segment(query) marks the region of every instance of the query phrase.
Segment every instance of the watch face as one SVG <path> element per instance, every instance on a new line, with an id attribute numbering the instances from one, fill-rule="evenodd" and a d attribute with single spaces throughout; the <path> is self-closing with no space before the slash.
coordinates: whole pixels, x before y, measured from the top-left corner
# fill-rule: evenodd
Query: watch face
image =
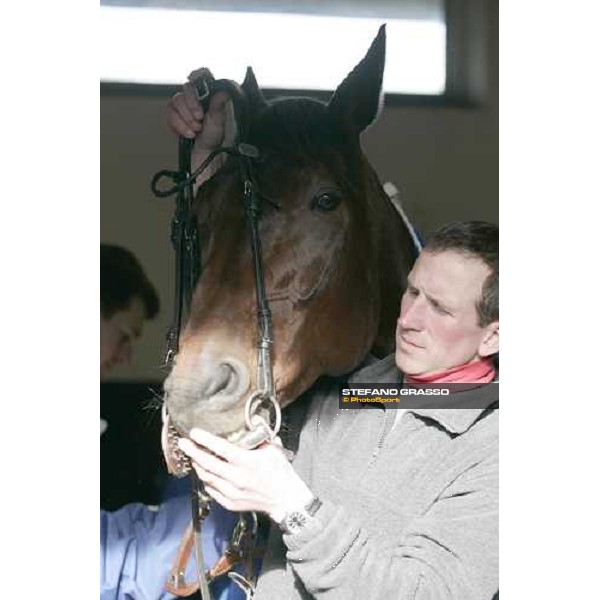
<path id="1" fill-rule="evenodd" d="M 293 512 L 287 517 L 286 522 L 287 527 L 291 530 L 298 530 L 304 526 L 307 521 L 307 517 L 305 513 L 299 512 Z"/>

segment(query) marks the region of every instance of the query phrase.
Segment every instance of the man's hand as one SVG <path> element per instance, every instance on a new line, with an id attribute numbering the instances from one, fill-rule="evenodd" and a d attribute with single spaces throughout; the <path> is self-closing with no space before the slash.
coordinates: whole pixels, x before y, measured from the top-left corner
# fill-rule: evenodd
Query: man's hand
<path id="1" fill-rule="evenodd" d="M 210 100 L 208 111 L 205 113 L 196 95 L 194 81 L 202 76 L 212 77 L 208 69 L 203 68 L 192 72 L 188 78 L 188 82 L 184 84 L 182 91 L 177 93 L 172 97 L 167 106 L 167 122 L 175 134 L 196 140 L 195 148 L 209 152 L 217 148 L 222 144 L 225 131 L 226 111 L 226 105 L 229 98 L 225 92 L 217 92 Z"/>
<path id="2" fill-rule="evenodd" d="M 180 438 L 179 446 L 192 460 L 196 472 L 205 485 L 206 492 L 225 508 L 234 511 L 257 511 L 266 513 L 278 524 L 288 512 L 303 508 L 313 499 L 313 494 L 305 483 L 296 473 L 284 455 L 279 437 L 276 441 L 266 443 L 254 450 L 243 450 L 225 440 L 200 429 L 194 429 L 191 433 L 192 441 Z"/>
<path id="3" fill-rule="evenodd" d="M 224 92 L 217 92 L 211 98 L 206 113 L 197 98 L 194 81 L 202 76 L 212 76 L 207 68 L 202 68 L 192 72 L 188 78 L 188 82 L 183 86 L 182 91 L 175 94 L 168 103 L 166 118 L 168 125 L 176 135 L 195 140 L 191 158 L 191 167 L 193 172 L 201 165 L 211 152 L 222 145 L 225 134 L 225 128 L 227 117 L 227 104 L 229 100 L 228 94 Z M 194 191 L 215 172 L 222 163 L 224 158 L 220 157 L 213 161 L 209 167 L 195 180 Z"/>

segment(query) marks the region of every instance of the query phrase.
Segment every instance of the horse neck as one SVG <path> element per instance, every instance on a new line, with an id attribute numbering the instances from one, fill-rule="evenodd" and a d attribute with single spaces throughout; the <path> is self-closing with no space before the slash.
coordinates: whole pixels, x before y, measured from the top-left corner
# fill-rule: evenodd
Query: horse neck
<path id="1" fill-rule="evenodd" d="M 378 246 L 376 254 L 378 258 L 379 301 L 380 305 L 378 329 L 372 349 L 373 353 L 378 356 L 384 356 L 392 352 L 395 346 L 395 329 L 400 307 L 400 301 L 407 285 L 407 279 L 415 259 L 415 248 L 410 232 L 399 213 L 383 189 L 373 169 L 370 180 L 371 192 L 375 206 L 374 215 L 375 242 Z"/>

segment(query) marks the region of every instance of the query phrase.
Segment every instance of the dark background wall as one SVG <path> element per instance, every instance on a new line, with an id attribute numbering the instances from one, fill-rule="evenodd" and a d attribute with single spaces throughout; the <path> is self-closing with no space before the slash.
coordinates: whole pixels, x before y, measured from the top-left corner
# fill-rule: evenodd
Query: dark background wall
<path id="1" fill-rule="evenodd" d="M 161 416 L 151 398 L 159 391 L 158 386 L 152 387 L 147 384 L 124 382 L 112 382 L 101 385 L 101 400 L 100 415 L 109 423 L 106 432 L 101 436 L 100 447 L 100 507 L 109 510 L 114 510 L 130 502 L 143 502 L 147 504 L 159 504 L 162 491 L 168 478 L 162 457 L 160 444 Z"/>

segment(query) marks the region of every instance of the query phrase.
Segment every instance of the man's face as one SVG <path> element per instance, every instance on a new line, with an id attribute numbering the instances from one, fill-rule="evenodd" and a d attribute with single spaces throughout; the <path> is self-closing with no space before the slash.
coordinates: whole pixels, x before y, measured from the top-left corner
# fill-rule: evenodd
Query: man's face
<path id="1" fill-rule="evenodd" d="M 145 309 L 142 299 L 134 297 L 127 308 L 113 314 L 110 318 L 105 318 L 101 313 L 101 338 L 100 371 L 101 377 L 105 376 L 114 366 L 128 363 L 131 358 L 133 341 L 141 336 L 145 315 Z"/>
<path id="2" fill-rule="evenodd" d="M 407 375 L 422 375 L 436 373 L 489 356 L 498 350 L 498 322 L 483 327 L 479 327 L 476 305 L 481 296 L 483 285 L 491 270 L 481 259 L 466 256 L 456 251 L 429 252 L 425 249 L 418 258 L 409 276 L 407 290 L 403 296 L 396 331 L 396 364 Z"/>

